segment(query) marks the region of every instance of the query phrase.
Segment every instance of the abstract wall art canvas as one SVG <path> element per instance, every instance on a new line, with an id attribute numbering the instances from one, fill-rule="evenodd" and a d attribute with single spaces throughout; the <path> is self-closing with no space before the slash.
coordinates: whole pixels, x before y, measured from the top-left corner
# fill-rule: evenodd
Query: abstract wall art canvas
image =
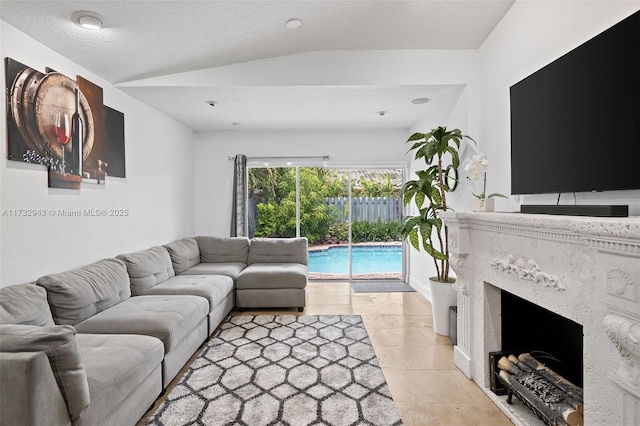
<path id="1" fill-rule="evenodd" d="M 79 76 L 74 80 L 48 67 L 44 73 L 9 58 L 5 59 L 8 160 L 39 164 L 48 166 L 50 188 L 80 189 L 82 183 L 103 184 L 108 176 L 125 177 L 124 114 L 103 105 L 102 88 Z"/>

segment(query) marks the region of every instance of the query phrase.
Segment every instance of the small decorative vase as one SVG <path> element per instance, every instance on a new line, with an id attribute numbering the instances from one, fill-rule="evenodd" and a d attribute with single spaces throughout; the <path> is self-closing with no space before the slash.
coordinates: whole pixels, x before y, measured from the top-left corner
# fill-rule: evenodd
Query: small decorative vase
<path id="1" fill-rule="evenodd" d="M 435 333 L 444 336 L 449 336 L 449 308 L 452 306 L 457 306 L 457 292 L 453 287 L 453 282 L 447 283 L 435 281 L 430 278 L 429 281 L 429 286 L 431 294 L 431 299 L 433 318 L 433 324 Z"/>
<path id="2" fill-rule="evenodd" d="M 473 197 L 473 211 L 480 212 L 494 212 L 494 198 L 485 198 L 479 199 L 481 198 Z"/>

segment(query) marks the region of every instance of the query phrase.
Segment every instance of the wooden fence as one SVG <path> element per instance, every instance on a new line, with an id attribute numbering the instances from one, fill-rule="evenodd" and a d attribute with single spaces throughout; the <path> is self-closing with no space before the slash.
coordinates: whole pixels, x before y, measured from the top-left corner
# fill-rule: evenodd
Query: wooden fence
<path id="1" fill-rule="evenodd" d="M 402 217 L 402 201 L 400 198 L 386 197 L 353 197 L 351 205 L 352 213 L 352 221 L 362 221 L 373 222 L 378 220 L 385 222 L 399 221 Z M 337 198 L 326 198 L 326 204 L 335 207 L 339 213 L 339 221 L 344 221 L 348 219 L 348 213 L 349 205 L 347 197 L 339 197 Z"/>

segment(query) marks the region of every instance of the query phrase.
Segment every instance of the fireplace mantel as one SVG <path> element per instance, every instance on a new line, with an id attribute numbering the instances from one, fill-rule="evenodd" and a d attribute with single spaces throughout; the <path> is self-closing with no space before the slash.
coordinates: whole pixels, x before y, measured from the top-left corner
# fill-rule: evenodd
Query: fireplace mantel
<path id="1" fill-rule="evenodd" d="M 640 218 L 600 218 L 520 214 L 516 213 L 464 213 L 446 212 L 441 215 L 448 228 L 450 243 L 450 262 L 457 276 L 458 306 L 458 343 L 454 350 L 454 360 L 459 369 L 480 386 L 517 425 L 540 425 L 539 420 L 514 406 L 508 406 L 502 397 L 495 396 L 489 389 L 488 352 L 501 350 L 500 290 L 504 290 L 581 324 L 583 328 L 583 345 L 585 412 L 585 424 L 602 425 L 640 425 Z"/>

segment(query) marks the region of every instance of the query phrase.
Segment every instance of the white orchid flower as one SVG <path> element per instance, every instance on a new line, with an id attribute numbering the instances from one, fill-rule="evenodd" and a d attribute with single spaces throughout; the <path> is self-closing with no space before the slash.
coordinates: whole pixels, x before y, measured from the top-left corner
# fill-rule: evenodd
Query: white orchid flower
<path id="1" fill-rule="evenodd" d="M 488 164 L 488 160 L 484 153 L 478 153 L 480 154 L 473 155 L 472 159 L 466 164 L 464 168 L 468 175 L 469 179 L 473 180 L 477 180 L 483 177 L 486 171 Z"/>

